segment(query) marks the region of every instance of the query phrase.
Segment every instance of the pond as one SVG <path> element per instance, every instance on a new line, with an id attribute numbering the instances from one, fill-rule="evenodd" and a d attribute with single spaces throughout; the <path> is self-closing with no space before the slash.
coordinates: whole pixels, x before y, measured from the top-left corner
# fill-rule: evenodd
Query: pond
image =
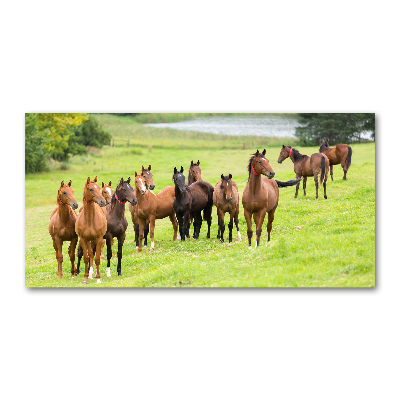
<path id="1" fill-rule="evenodd" d="M 239 136 L 245 135 L 249 135 L 273 137 L 294 137 L 296 126 L 299 126 L 296 115 L 284 114 L 278 115 L 257 115 L 223 116 L 201 116 L 179 122 L 167 123 L 154 123 L 144 124 L 148 126 L 170 128 L 217 134 L 223 134 Z"/>

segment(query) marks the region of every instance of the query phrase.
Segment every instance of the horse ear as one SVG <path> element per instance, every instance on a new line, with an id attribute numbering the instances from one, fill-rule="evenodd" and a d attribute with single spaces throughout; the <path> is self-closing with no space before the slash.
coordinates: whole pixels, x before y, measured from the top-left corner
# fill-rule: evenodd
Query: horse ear
<path id="1" fill-rule="evenodd" d="M 102 182 L 102 188 L 104 188 L 104 182 Z"/>
<path id="2" fill-rule="evenodd" d="M 62 180 L 60 186 L 60 187 L 64 186 L 64 180 Z"/>
<path id="3" fill-rule="evenodd" d="M 191 160 L 191 166 L 195 165 L 193 164 L 193 160 Z"/>
<path id="4" fill-rule="evenodd" d="M 174 174 L 178 174 L 176 173 L 178 172 L 176 167 L 174 167 Z"/>
<path id="5" fill-rule="evenodd" d="M 128 184 L 130 184 L 131 178 L 129 177 L 127 181 Z M 110 181 L 110 183 L 111 183 L 111 182 Z"/>
<path id="6" fill-rule="evenodd" d="M 124 177 L 121 177 L 120 184 L 122 185 L 124 181 L 123 178 Z"/>
<path id="7" fill-rule="evenodd" d="M 72 180 L 70 180 L 68 184 L 68 185 L 70 188 L 72 184 Z"/>
<path id="8" fill-rule="evenodd" d="M 258 156 L 259 155 L 259 151 L 258 148 L 255 154 L 255 156 Z"/>
<path id="9" fill-rule="evenodd" d="M 137 176 L 137 172 L 135 170 L 135 178 Z"/>
<path id="10" fill-rule="evenodd" d="M 282 145 L 282 148 L 286 147 L 284 146 L 286 145 Z"/>
<path id="11" fill-rule="evenodd" d="M 221 175 L 221 179 L 224 179 L 224 175 L 222 173 Z"/>
<path id="12" fill-rule="evenodd" d="M 142 164 L 142 173 L 144 170 L 144 166 Z"/>
<path id="13" fill-rule="evenodd" d="M 110 180 L 109 185 L 111 188 L 112 183 Z"/>
<path id="14" fill-rule="evenodd" d="M 149 165 L 148 169 L 150 172 L 151 169 L 151 165 Z"/>
<path id="15" fill-rule="evenodd" d="M 232 179 L 232 174 L 229 174 L 229 179 Z"/>
<path id="16" fill-rule="evenodd" d="M 90 182 L 90 177 L 88 177 L 87 180 L 87 184 L 91 183 Z"/>
<path id="17" fill-rule="evenodd" d="M 183 173 L 184 171 L 183 166 L 181 166 L 181 168 L 180 172 Z"/>
<path id="18" fill-rule="evenodd" d="M 265 157 L 266 151 L 266 149 L 264 149 L 262 153 Z"/>
<path id="19" fill-rule="evenodd" d="M 97 182 L 97 175 L 94 179 L 94 182 Z"/>
<path id="20" fill-rule="evenodd" d="M 198 160 L 197 164 L 200 165 L 200 161 Z"/>

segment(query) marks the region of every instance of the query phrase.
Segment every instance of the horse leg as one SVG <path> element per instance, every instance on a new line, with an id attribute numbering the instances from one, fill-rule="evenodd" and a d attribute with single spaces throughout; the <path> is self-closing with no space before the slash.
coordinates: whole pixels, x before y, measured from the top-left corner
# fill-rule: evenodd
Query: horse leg
<path id="1" fill-rule="evenodd" d="M 333 182 L 333 164 L 330 164 L 330 171 L 331 179 Z"/>
<path id="2" fill-rule="evenodd" d="M 146 221 L 140 218 L 139 219 L 139 246 L 137 251 L 136 254 L 138 254 L 142 249 L 143 234 L 145 223 Z"/>
<path id="3" fill-rule="evenodd" d="M 341 161 L 341 166 L 344 172 L 343 180 L 344 180 L 348 179 L 346 177 L 347 172 L 346 165 L 346 159 L 345 159 Z"/>
<path id="4" fill-rule="evenodd" d="M 212 203 L 211 206 L 207 206 L 203 213 L 204 217 L 207 222 L 208 227 L 207 234 L 207 238 L 210 238 L 210 234 L 212 218 Z"/>
<path id="5" fill-rule="evenodd" d="M 326 190 L 326 184 L 328 177 L 327 179 L 327 175 L 326 174 L 324 181 L 323 180 L 324 194 L 324 198 L 327 199 Z"/>
<path id="6" fill-rule="evenodd" d="M 88 247 L 92 247 L 91 246 L 91 244 L 89 241 L 89 246 L 86 243 L 81 237 L 80 239 L 80 244 L 82 248 L 82 252 L 85 266 L 85 270 L 84 279 L 83 283 L 87 284 L 88 283 L 89 269 L 89 265 Z"/>
<path id="7" fill-rule="evenodd" d="M 260 212 L 256 213 L 254 213 L 254 221 L 256 224 L 256 237 L 257 237 L 256 242 L 256 246 L 257 248 L 260 244 L 260 240 L 262 232 L 262 225 L 265 218 L 266 213 L 266 209 L 262 209 Z"/>
<path id="8" fill-rule="evenodd" d="M 235 213 L 234 220 L 236 227 L 237 231 L 237 235 L 238 241 L 241 241 L 241 236 L 239 230 L 239 221 L 238 217 L 239 213 L 239 205 L 237 205 Z"/>
<path id="9" fill-rule="evenodd" d="M 104 247 L 104 239 L 101 235 L 100 239 L 99 237 L 96 244 L 96 255 L 95 259 L 96 269 L 96 275 L 97 283 L 101 283 L 100 272 L 100 259 L 103 247 Z"/>
<path id="10" fill-rule="evenodd" d="M 300 186 L 300 182 L 298 182 L 296 186 L 295 198 L 297 198 L 298 194 L 299 186 Z M 296 179 L 298 179 L 302 176 L 301 175 L 297 175 L 296 173 Z"/>
<path id="11" fill-rule="evenodd" d="M 154 237 L 155 221 L 156 217 L 155 214 L 151 214 L 153 215 L 150 215 L 150 232 L 151 246 L 149 250 L 151 251 L 154 250 Z"/>
<path id="12" fill-rule="evenodd" d="M 77 253 L 78 260 L 77 263 L 77 274 L 81 273 L 80 272 L 80 265 L 81 259 L 83 255 L 83 251 L 80 241 L 79 242 Z"/>
<path id="13" fill-rule="evenodd" d="M 274 208 L 274 209 L 268 212 L 268 221 L 267 225 L 268 239 L 268 243 L 270 240 L 270 235 L 272 228 L 272 223 L 274 220 L 274 213 L 276 208 Z"/>
<path id="14" fill-rule="evenodd" d="M 139 244 L 139 223 L 135 223 L 134 227 L 135 233 L 135 238 L 136 248 L 138 248 Z"/>
<path id="15" fill-rule="evenodd" d="M 318 198 L 318 186 L 319 188 L 318 181 L 318 174 L 317 174 L 313 176 L 315 177 L 314 178 L 316 189 L 316 201 Z"/>
<path id="16" fill-rule="evenodd" d="M 144 247 L 147 247 L 147 239 L 149 231 L 149 222 L 146 221 L 146 223 L 144 229 Z"/>
<path id="17" fill-rule="evenodd" d="M 303 180 L 303 184 L 304 196 L 306 196 L 306 187 L 307 177 L 304 177 Z"/>
<path id="18" fill-rule="evenodd" d="M 59 238 L 56 236 L 57 237 L 53 238 L 53 246 L 55 250 L 56 254 L 56 258 L 58 263 L 58 278 L 61 279 L 63 274 L 62 273 L 62 261 L 63 263 L 62 247 L 63 241 Z"/>
<path id="19" fill-rule="evenodd" d="M 89 263 L 89 279 L 93 279 L 93 274 L 94 270 L 93 265 L 93 243 L 94 242 L 90 241 L 86 244 L 88 244 L 87 249 L 88 247 Z"/>
<path id="20" fill-rule="evenodd" d="M 225 228 L 224 221 L 225 213 L 219 208 L 218 210 L 217 208 L 218 220 L 218 224 L 220 236 L 220 240 L 222 244 L 224 241 L 223 237 Z"/>
<path id="21" fill-rule="evenodd" d="M 184 235 L 188 237 L 189 239 L 189 233 L 190 217 L 190 213 L 187 211 L 186 211 L 183 216 L 183 229 Z"/>
<path id="22" fill-rule="evenodd" d="M 75 251 L 78 240 L 78 237 L 77 237 L 73 239 L 72 238 L 68 251 L 71 263 L 71 277 L 73 277 L 77 275 L 77 273 L 74 262 L 75 262 Z"/>
<path id="23" fill-rule="evenodd" d="M 251 248 L 251 241 L 253 233 L 252 230 L 252 224 L 251 217 L 252 219 L 252 214 L 246 210 L 244 210 L 244 215 L 246 220 L 247 226 L 247 234 L 248 238 L 249 248 Z"/>
<path id="24" fill-rule="evenodd" d="M 126 234 L 124 231 L 117 239 L 118 239 L 118 250 L 117 254 L 118 258 L 117 270 L 118 276 L 122 276 L 121 268 L 122 256 L 122 250 Z"/>
<path id="25" fill-rule="evenodd" d="M 183 224 L 183 218 L 182 214 L 177 212 L 176 215 L 177 220 L 178 224 L 180 239 L 181 241 L 185 241 L 185 234 Z"/>
<path id="26" fill-rule="evenodd" d="M 109 233 L 108 232 L 105 236 L 107 248 L 107 266 L 106 271 L 107 277 L 111 277 L 110 263 L 112 256 L 112 235 Z"/>
<path id="27" fill-rule="evenodd" d="M 230 217 L 230 221 L 228 225 L 229 231 L 229 243 L 233 242 L 232 241 L 232 237 L 233 223 L 233 216 L 231 212 Z"/>
<path id="28" fill-rule="evenodd" d="M 172 213 L 169 217 L 170 220 L 172 224 L 174 232 L 173 237 L 173 241 L 176 241 L 177 237 L 178 225 L 177 220 L 175 214 L 176 213 Z"/>

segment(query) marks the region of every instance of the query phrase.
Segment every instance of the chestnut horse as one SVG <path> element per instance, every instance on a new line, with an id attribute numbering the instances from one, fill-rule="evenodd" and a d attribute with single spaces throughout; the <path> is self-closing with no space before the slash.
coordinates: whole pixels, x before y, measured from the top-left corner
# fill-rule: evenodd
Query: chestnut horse
<path id="1" fill-rule="evenodd" d="M 146 224 L 150 223 L 150 230 L 151 246 L 149 250 L 154 250 L 154 238 L 155 220 L 169 217 L 173 226 L 174 232 L 173 237 L 173 241 L 176 241 L 178 227 L 173 206 L 174 198 L 174 190 L 173 186 L 166 187 L 156 195 L 147 189 L 143 170 L 140 175 L 135 172 L 135 194 L 138 201 L 137 208 L 137 213 L 139 225 L 139 244 L 137 252 L 138 254 L 142 249 L 142 244 L 144 229 Z"/>
<path id="2" fill-rule="evenodd" d="M 237 236 L 239 241 L 242 239 L 239 231 L 239 223 L 238 219 L 239 211 L 239 193 L 236 184 L 232 179 L 232 175 L 227 176 L 221 175 L 221 179 L 215 186 L 213 196 L 213 204 L 217 207 L 218 223 L 218 237 L 223 244 L 224 240 L 223 235 L 224 235 L 225 227 L 224 220 L 226 211 L 230 214 L 230 221 L 228 225 L 229 229 L 229 243 L 232 243 L 232 236 L 233 222 L 234 220 L 237 230 Z"/>
<path id="3" fill-rule="evenodd" d="M 128 208 L 131 213 L 131 218 L 133 223 L 135 234 L 135 240 L 137 249 L 139 245 L 139 220 L 137 214 L 137 205 L 128 204 Z M 155 186 L 153 179 L 153 174 L 149 171 L 151 171 L 151 164 L 147 169 L 142 166 L 142 172 L 145 182 L 146 188 L 149 190 L 154 190 Z M 146 223 L 144 230 L 144 247 L 148 246 L 147 245 L 147 240 L 149 229 L 149 223 Z"/>
<path id="4" fill-rule="evenodd" d="M 105 206 L 106 202 L 97 183 L 97 175 L 93 181 L 88 177 L 84 187 L 83 196 L 83 208 L 77 218 L 75 226 L 75 230 L 79 237 L 80 245 L 82 246 L 85 269 L 84 283 L 88 284 L 88 278 L 92 279 L 93 269 L 93 247 L 96 247 L 96 254 L 95 261 L 97 269 L 96 273 L 97 283 L 101 283 L 100 274 L 100 258 L 104 244 L 104 236 L 107 230 L 107 222 L 105 213 L 100 207 Z M 91 271 L 89 275 L 89 263 Z"/>
<path id="5" fill-rule="evenodd" d="M 173 178 L 175 186 L 175 197 L 173 205 L 178 221 L 181 240 L 184 241 L 189 229 L 190 215 L 193 215 L 194 219 L 194 238 L 198 239 L 202 223 L 201 211 L 203 211 L 203 218 L 207 221 L 208 227 L 207 238 L 210 238 L 210 230 L 212 217 L 213 195 L 214 188 L 208 183 L 201 180 L 193 183 L 189 186 L 185 184 L 185 178 L 183 174 L 183 168 L 181 165 L 181 169 L 179 172 L 175 166 L 174 171 Z"/>
<path id="6" fill-rule="evenodd" d="M 279 195 L 279 187 L 291 186 L 296 184 L 301 180 L 291 180 L 287 182 L 282 182 L 272 179 L 275 173 L 269 163 L 268 159 L 265 158 L 266 150 L 264 149 L 262 153 L 257 152 L 250 158 L 248 166 L 249 177 L 242 196 L 242 203 L 244 210 L 244 214 L 247 225 L 247 232 L 249 247 L 251 249 L 251 240 L 253 235 L 251 218 L 253 217 L 256 227 L 256 243 L 255 247 L 259 246 L 262 230 L 262 226 L 266 213 L 268 213 L 268 221 L 267 225 L 268 239 L 268 243 L 270 240 L 270 235 L 275 211 L 278 205 Z M 266 178 L 260 176 L 265 174 Z"/>
<path id="7" fill-rule="evenodd" d="M 306 195 L 306 182 L 308 176 L 313 176 L 314 178 L 316 189 L 316 199 L 318 199 L 318 175 L 320 175 L 320 184 L 323 183 L 324 191 L 324 198 L 327 199 L 326 190 L 326 184 L 329 166 L 329 161 L 326 155 L 321 153 L 315 153 L 310 156 L 300 154 L 300 152 L 290 146 L 285 146 L 283 145 L 278 159 L 278 163 L 282 163 L 286 158 L 290 158 L 294 164 L 294 171 L 296 174 L 296 179 L 303 177 L 303 185 L 304 195 Z M 300 182 L 296 186 L 295 198 L 297 199 Z"/>
<path id="8" fill-rule="evenodd" d="M 71 179 L 66 186 L 62 180 L 57 196 L 57 206 L 53 211 L 50 218 L 49 228 L 49 232 L 52 238 L 58 264 L 58 278 L 62 279 L 62 261 L 63 263 L 62 246 L 64 241 L 71 241 L 68 251 L 71 263 L 71 275 L 72 277 L 76 275 L 76 271 L 74 263 L 75 259 L 75 250 L 78 239 L 78 237 L 75 231 L 75 224 L 77 216 L 74 210 L 77 209 L 78 205 L 74 196 L 74 190 L 71 188 L 72 182 Z"/>
<path id="9" fill-rule="evenodd" d="M 188 178 L 188 185 L 190 185 L 195 182 L 201 180 L 202 180 L 201 175 L 201 170 L 199 166 L 201 164 L 200 163 L 199 159 L 197 163 L 193 163 L 193 159 L 191 162 L 191 164 L 189 169 Z"/>
<path id="10" fill-rule="evenodd" d="M 324 154 L 328 157 L 330 166 L 330 175 L 333 182 L 333 165 L 341 164 L 342 168 L 344 172 L 343 180 L 347 180 L 346 176 L 347 172 L 350 167 L 351 163 L 352 149 L 349 145 L 345 144 L 337 144 L 335 148 L 330 148 L 327 139 L 323 139 L 320 147 L 319 152 Z"/>
<path id="11" fill-rule="evenodd" d="M 109 184 L 104 184 L 104 182 L 102 182 L 102 195 L 106 201 L 106 205 L 110 203 L 113 195 L 112 187 L 111 189 L 112 182 L 110 180 Z"/>

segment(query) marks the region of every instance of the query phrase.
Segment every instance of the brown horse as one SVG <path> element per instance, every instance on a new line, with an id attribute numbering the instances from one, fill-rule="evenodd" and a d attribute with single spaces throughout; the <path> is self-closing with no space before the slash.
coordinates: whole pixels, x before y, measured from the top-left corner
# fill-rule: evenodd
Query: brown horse
<path id="1" fill-rule="evenodd" d="M 238 219 L 239 211 L 239 193 L 236 184 L 232 179 L 232 175 L 227 176 L 221 175 L 221 179 L 215 186 L 213 196 L 213 204 L 217 207 L 218 223 L 218 237 L 223 244 L 224 240 L 223 235 L 224 235 L 225 227 L 224 220 L 226 211 L 230 214 L 230 221 L 228 225 L 229 229 L 229 243 L 232 243 L 232 236 L 233 222 L 234 220 L 237 230 L 237 236 L 239 241 L 242 239 L 239 231 L 239 223 Z"/>
<path id="2" fill-rule="evenodd" d="M 352 149 L 349 145 L 345 144 L 337 144 L 335 148 L 330 148 L 327 139 L 323 139 L 320 146 L 319 152 L 324 154 L 328 157 L 330 166 L 330 175 L 333 182 L 333 165 L 341 164 L 342 168 L 344 172 L 343 180 L 347 180 L 346 176 L 347 172 L 350 167 L 351 163 Z"/>
<path id="3" fill-rule="evenodd" d="M 286 158 L 290 158 L 294 164 L 294 171 L 296 174 L 296 179 L 303 177 L 303 185 L 304 195 L 306 195 L 306 182 L 308 176 L 313 176 L 314 178 L 316 189 L 316 199 L 318 199 L 318 175 L 320 175 L 320 184 L 323 184 L 324 190 L 324 198 L 327 199 L 326 190 L 326 184 L 329 165 L 329 161 L 326 155 L 321 153 L 315 153 L 310 156 L 300 154 L 300 152 L 290 146 L 285 146 L 283 145 L 278 159 L 278 163 L 282 163 Z M 300 180 L 296 187 L 295 199 L 296 197 L 297 199 Z"/>
<path id="4" fill-rule="evenodd" d="M 106 205 L 110 203 L 113 195 L 112 187 L 111 189 L 112 182 L 110 180 L 109 184 L 104 184 L 106 183 L 102 182 L 102 195 L 106 201 Z"/>
<path id="5" fill-rule="evenodd" d="M 149 250 L 154 250 L 154 236 L 155 220 L 169 217 L 173 226 L 174 232 L 173 237 L 173 241 L 176 241 L 178 227 L 173 206 L 174 196 L 174 187 L 170 186 L 165 188 L 156 195 L 147 189 L 144 176 L 144 171 L 142 171 L 140 175 L 135 172 L 135 179 L 136 197 L 138 201 L 137 208 L 137 213 L 139 225 L 139 244 L 137 252 L 138 254 L 142 249 L 142 244 L 144 228 L 147 223 L 150 223 L 150 230 L 151 246 Z"/>
<path id="6" fill-rule="evenodd" d="M 275 173 L 265 157 L 266 150 L 264 149 L 262 153 L 257 152 L 250 158 L 248 166 L 249 178 L 242 196 L 242 203 L 244 210 L 244 214 L 247 225 L 247 232 L 249 247 L 251 249 L 252 229 L 252 223 L 251 218 L 253 217 L 256 227 L 256 232 L 257 238 L 255 247 L 259 246 L 262 230 L 262 226 L 266 213 L 268 213 L 268 221 L 267 225 L 268 237 L 268 243 L 270 240 L 270 235 L 275 211 L 278 205 L 279 195 L 279 187 L 291 186 L 296 184 L 301 180 L 293 180 L 286 182 L 282 182 L 272 179 Z M 261 177 L 264 174 L 267 178 Z"/>
<path id="7" fill-rule="evenodd" d="M 100 274 L 100 258 L 104 245 L 104 241 L 103 237 L 107 230 L 107 222 L 105 213 L 100 207 L 105 206 L 106 202 L 97 183 L 97 175 L 93 181 L 88 177 L 84 187 L 83 196 L 83 208 L 77 218 L 75 226 L 75 230 L 79 237 L 80 245 L 82 246 L 85 269 L 84 283 L 88 284 L 88 278 L 92 279 L 93 267 L 93 247 L 96 247 L 96 254 L 95 261 L 97 269 L 96 273 L 97 283 L 101 283 Z M 89 275 L 89 263 L 91 271 Z"/>
<path id="8" fill-rule="evenodd" d="M 58 278 L 62 279 L 62 261 L 63 263 L 62 246 L 64 241 L 71 241 L 68 251 L 71 263 L 71 275 L 72 277 L 76 275 L 76 271 L 74 263 L 75 259 L 75 250 L 78 239 L 78 237 L 75 231 L 75 224 L 77 216 L 75 210 L 78 206 L 75 198 L 73 189 L 71 187 L 72 182 L 71 179 L 66 186 L 62 180 L 57 196 L 57 206 L 53 211 L 50 218 L 49 228 L 49 232 L 52 238 L 58 264 Z"/>
<path id="9" fill-rule="evenodd" d="M 137 249 L 139 245 L 139 219 L 137 213 L 137 205 L 128 204 L 128 208 L 131 213 L 131 218 L 133 223 L 135 234 L 135 240 Z M 156 187 L 153 181 L 153 174 L 149 171 L 151 171 L 151 164 L 147 169 L 142 166 L 142 172 L 145 182 L 146 187 L 148 190 L 152 190 Z M 147 240 L 149 229 L 149 223 L 146 223 L 144 230 L 144 247 L 148 246 L 147 245 Z"/>

